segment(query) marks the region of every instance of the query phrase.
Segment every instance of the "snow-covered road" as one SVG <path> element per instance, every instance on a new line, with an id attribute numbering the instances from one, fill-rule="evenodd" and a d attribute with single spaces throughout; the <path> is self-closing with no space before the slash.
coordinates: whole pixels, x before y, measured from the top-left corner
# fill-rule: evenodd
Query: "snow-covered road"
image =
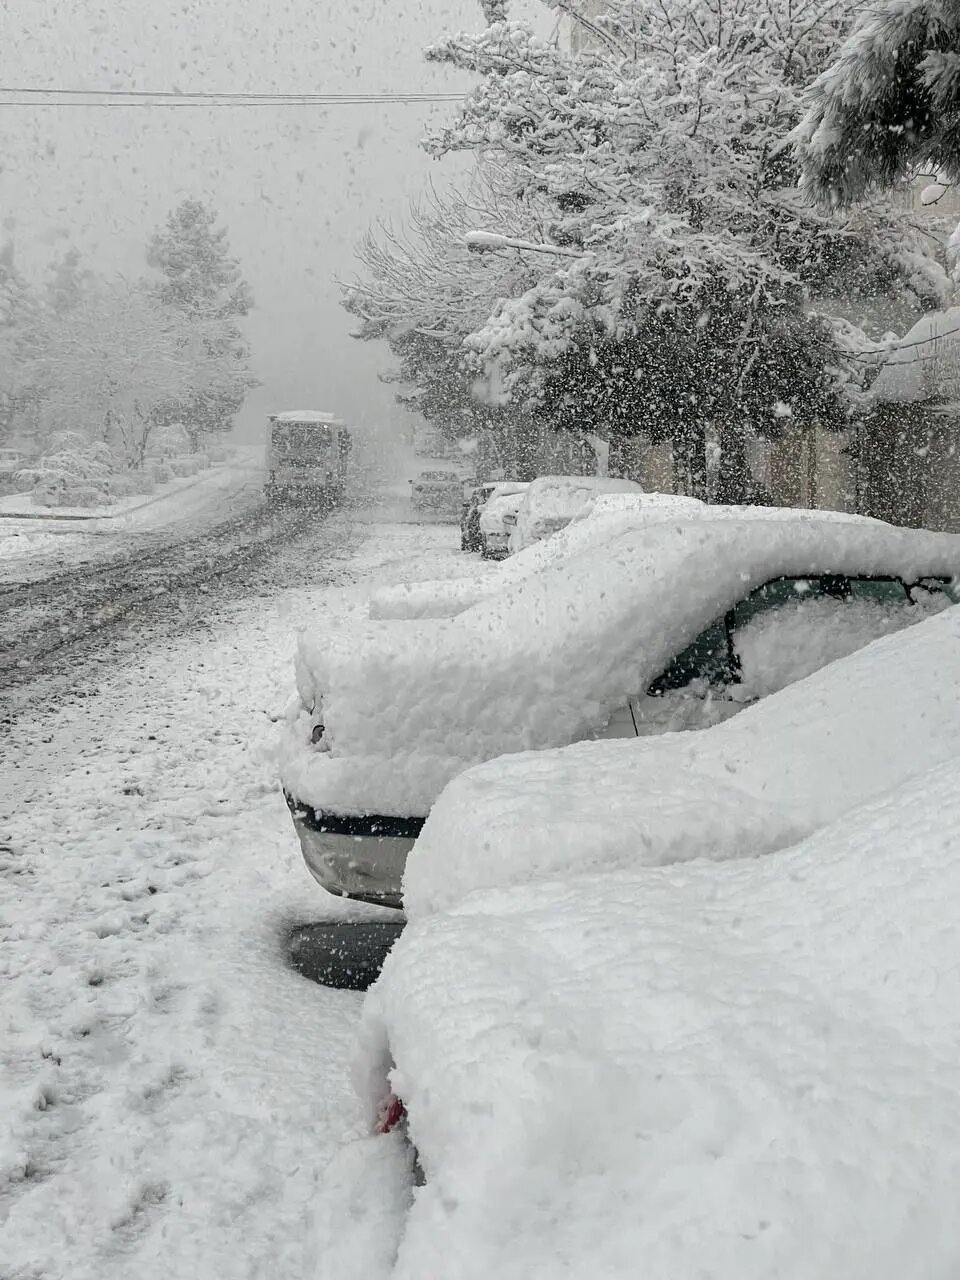
<path id="1" fill-rule="evenodd" d="M 362 523 L 340 514 L 315 532 L 312 581 L 244 601 L 228 600 L 196 630 L 149 632 L 72 678 L 71 696 L 35 700 L 3 728 L 0 774 L 0 1272 L 1 1280 L 141 1280 L 311 1277 L 322 1273 L 329 1203 L 320 1189 L 331 1154 L 364 1123 L 349 1082 L 349 1056 L 361 997 L 315 987 L 284 966 L 283 938 L 293 922 L 372 910 L 327 900 L 306 876 L 275 777 L 273 720 L 290 695 L 295 627 L 318 614 L 343 617 L 363 608 L 372 586 L 450 572 L 459 558 L 455 527 Z"/>

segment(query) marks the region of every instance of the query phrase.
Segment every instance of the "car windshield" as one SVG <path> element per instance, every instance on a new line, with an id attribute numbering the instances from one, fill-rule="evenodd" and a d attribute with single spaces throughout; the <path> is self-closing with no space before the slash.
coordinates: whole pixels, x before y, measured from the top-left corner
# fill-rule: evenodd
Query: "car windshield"
<path id="1" fill-rule="evenodd" d="M 0 1280 L 960 1280 L 960 965 L 960 791 L 960 126 L 960 0 L 0 0 Z"/>

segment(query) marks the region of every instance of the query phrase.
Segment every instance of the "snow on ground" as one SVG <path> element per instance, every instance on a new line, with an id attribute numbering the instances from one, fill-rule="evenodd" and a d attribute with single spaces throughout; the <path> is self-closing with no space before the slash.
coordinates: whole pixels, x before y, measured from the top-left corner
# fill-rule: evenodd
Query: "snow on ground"
<path id="1" fill-rule="evenodd" d="M 262 502 L 263 472 L 260 451 L 243 447 L 229 463 L 161 487 L 155 494 L 129 497 L 102 511 L 82 512 L 82 518 L 73 518 L 60 512 L 49 518 L 25 518 L 2 514 L 2 510 L 22 512 L 25 508 L 22 495 L 0 499 L 0 579 L 24 579 L 97 558 L 128 546 L 131 540 L 163 532 L 189 532 L 226 519 Z"/>
<path id="2" fill-rule="evenodd" d="M 282 939 L 291 923 L 371 911 L 326 898 L 307 876 L 276 780 L 275 721 L 289 695 L 295 626 L 316 612 L 343 620 L 362 614 L 370 583 L 437 571 L 455 544 L 456 530 L 364 526 L 365 542 L 351 559 L 351 520 L 338 516 L 319 532 L 315 585 L 230 609 L 209 626 L 153 646 L 146 631 L 138 654 L 88 678 L 85 698 L 43 703 L 8 726 L 0 766 L 0 1271 L 5 1280 L 166 1280 L 172 1277 L 300 1280 L 320 1273 L 328 1229 L 322 1183 L 331 1153 L 366 1127 L 346 1072 L 360 1000 L 355 995 L 318 988 L 284 968 Z M 331 1174 L 343 1184 L 346 1173 L 339 1159 Z"/>
<path id="3" fill-rule="evenodd" d="M 408 925 L 367 1001 L 359 1076 L 371 1119 L 390 1084 L 404 1100 L 426 1181 L 391 1234 L 400 1244 L 393 1280 L 533 1280 L 709 1277 L 713 1280 L 947 1280 L 960 1274 L 960 1035 L 956 921 L 960 908 L 960 777 L 952 761 L 883 796 L 790 851 L 765 859 L 566 878 L 504 892 L 477 893 L 457 908 Z M 367 1139 L 371 1167 L 383 1167 L 376 1139 Z"/>
<path id="4" fill-rule="evenodd" d="M 37 520 L 117 522 L 123 525 L 163 524 L 180 518 L 181 514 L 199 505 L 210 505 L 210 491 L 229 492 L 254 486 L 261 490 L 263 485 L 263 468 L 262 451 L 249 447 L 234 449 L 234 455 L 225 463 L 217 464 L 192 476 L 176 478 L 157 486 L 153 493 L 126 495 L 105 506 L 72 508 L 62 507 L 51 508 L 35 502 L 30 494 L 14 494 L 0 498 L 0 517 L 28 520 L 34 513 Z M 149 510 L 151 515 L 142 515 Z"/>

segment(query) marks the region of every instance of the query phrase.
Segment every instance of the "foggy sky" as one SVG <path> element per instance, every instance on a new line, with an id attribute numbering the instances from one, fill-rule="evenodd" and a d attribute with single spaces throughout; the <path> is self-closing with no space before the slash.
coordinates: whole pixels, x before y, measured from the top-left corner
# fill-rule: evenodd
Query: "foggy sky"
<path id="1" fill-rule="evenodd" d="M 241 417 L 241 432 L 250 439 L 274 408 L 326 407 L 357 423 L 382 424 L 390 416 L 391 392 L 375 376 L 389 362 L 385 347 L 355 342 L 332 277 L 353 275 L 353 245 L 368 223 L 379 217 L 397 219 L 428 180 L 455 179 L 458 161 L 432 162 L 416 145 L 426 126 L 453 116 L 455 104 L 345 107 L 187 108 L 0 107 L 0 224 L 15 240 L 18 264 L 35 278 L 54 252 L 74 243 L 96 270 L 141 274 L 145 242 L 170 209 L 186 196 L 199 197 L 216 208 L 258 304 L 246 325 L 262 387 L 251 395 Z M 478 29 L 483 22 L 478 0 L 362 0 L 343 6 L 318 0 L 86 0 L 2 0 L 0 7 L 0 86 L 242 92 L 459 92 L 471 82 L 422 61 L 422 47 L 460 29 Z M 544 15 L 536 0 L 514 5 L 513 16 Z"/>

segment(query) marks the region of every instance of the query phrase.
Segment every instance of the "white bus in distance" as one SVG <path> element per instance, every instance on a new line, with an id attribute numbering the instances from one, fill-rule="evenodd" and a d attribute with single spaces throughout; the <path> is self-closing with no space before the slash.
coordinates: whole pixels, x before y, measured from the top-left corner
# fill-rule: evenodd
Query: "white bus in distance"
<path id="1" fill-rule="evenodd" d="M 266 466 L 267 475 L 265 494 L 269 502 L 308 502 L 318 505 L 336 505 L 342 500 L 346 478 L 347 464 L 352 442 L 344 423 L 333 414 L 311 410 L 281 412 L 270 416 Z"/>

